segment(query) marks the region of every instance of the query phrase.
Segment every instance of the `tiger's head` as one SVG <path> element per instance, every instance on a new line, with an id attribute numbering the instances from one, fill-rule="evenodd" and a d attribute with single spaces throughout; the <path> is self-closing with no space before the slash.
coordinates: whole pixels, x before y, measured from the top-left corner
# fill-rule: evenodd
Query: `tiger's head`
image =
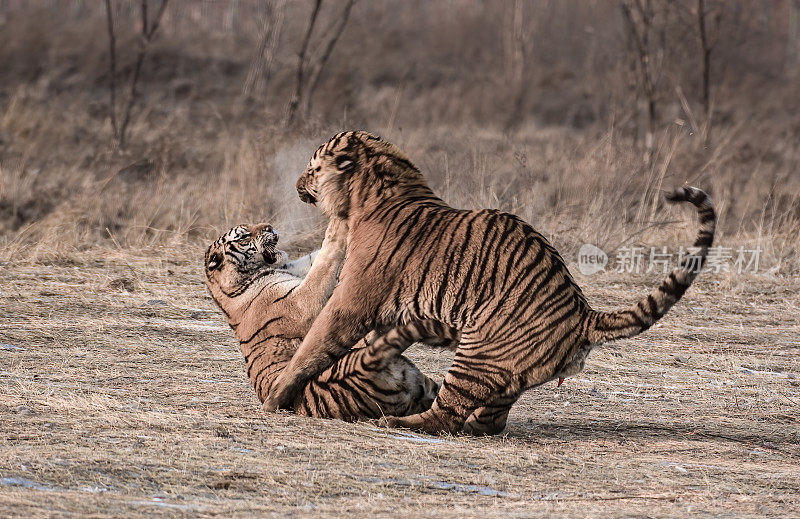
<path id="1" fill-rule="evenodd" d="M 217 239 L 208 249 L 205 256 L 205 271 L 207 283 L 217 303 L 222 295 L 232 298 L 243 293 L 257 280 L 289 262 L 287 253 L 276 248 L 278 235 L 272 226 L 265 224 L 237 225 Z"/>
<path id="2" fill-rule="evenodd" d="M 349 131 L 337 134 L 317 149 L 296 184 L 300 199 L 306 203 L 319 204 L 319 208 L 327 217 L 345 219 L 351 216 L 351 209 L 371 200 L 381 200 L 412 189 L 420 189 L 432 194 L 420 172 L 403 153 L 400 149 L 376 136 L 364 131 Z"/>

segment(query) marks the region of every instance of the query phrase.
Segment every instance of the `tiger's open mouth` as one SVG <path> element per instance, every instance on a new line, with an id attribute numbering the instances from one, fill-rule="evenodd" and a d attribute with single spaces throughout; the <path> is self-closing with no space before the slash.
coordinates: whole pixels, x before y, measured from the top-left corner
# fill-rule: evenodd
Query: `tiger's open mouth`
<path id="1" fill-rule="evenodd" d="M 284 251 L 276 248 L 274 243 L 262 248 L 261 254 L 262 254 L 265 265 L 279 268 L 285 265 L 289 260 L 288 254 Z"/>
<path id="2" fill-rule="evenodd" d="M 305 203 L 316 204 L 317 200 L 314 196 L 304 189 L 298 189 L 298 194 L 301 201 Z"/>
<path id="3" fill-rule="evenodd" d="M 276 231 L 270 226 L 269 226 L 259 234 L 257 238 L 258 242 L 258 248 L 263 256 L 264 262 L 268 265 L 272 265 L 281 262 L 285 263 L 286 252 L 277 249 L 277 244 L 279 240 L 279 237 Z"/>
<path id="4" fill-rule="evenodd" d="M 277 262 L 278 260 L 278 255 L 273 251 L 266 250 L 262 253 L 264 258 L 265 263 L 269 264 L 273 264 Z"/>

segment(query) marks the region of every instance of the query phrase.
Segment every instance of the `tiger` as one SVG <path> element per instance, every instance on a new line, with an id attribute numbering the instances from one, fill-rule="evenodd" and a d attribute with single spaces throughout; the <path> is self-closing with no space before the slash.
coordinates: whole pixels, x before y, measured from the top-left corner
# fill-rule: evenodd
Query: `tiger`
<path id="1" fill-rule="evenodd" d="M 259 400 L 263 402 L 268 395 L 270 385 L 286 366 L 335 286 L 339 267 L 344 257 L 347 223 L 331 221 L 321 249 L 289 263 L 287 253 L 277 248 L 278 234 L 270 224 L 238 225 L 219 237 L 207 250 L 205 257 L 205 280 L 211 295 L 239 339 L 246 366 L 247 374 Z M 413 342 L 428 339 L 432 344 L 449 335 L 436 321 L 420 322 L 407 326 L 401 326 L 380 337 L 373 332 L 360 340 L 355 349 L 306 385 L 290 406 L 297 414 L 322 418 L 336 418 L 347 421 L 374 419 L 386 414 L 403 415 L 421 412 L 431 406 L 439 385 L 421 373 L 414 364 L 400 354 Z"/>
<path id="2" fill-rule="evenodd" d="M 473 210 L 454 209 L 434 194 L 418 168 L 398 147 L 364 131 L 340 132 L 316 150 L 295 186 L 302 201 L 317 205 L 324 215 L 348 221 L 347 249 L 338 284 L 290 362 L 275 381 L 263 407 L 270 412 L 291 404 L 303 384 L 344 354 L 366 330 L 431 319 L 457 331 L 459 341 L 453 361 L 430 409 L 406 417 L 388 416 L 381 419 L 382 425 L 432 433 L 498 434 L 505 428 L 510 408 L 526 390 L 580 373 L 592 347 L 614 340 L 635 336 L 649 328 L 681 298 L 701 269 L 714 239 L 716 216 L 711 198 L 699 188 L 681 187 L 666 196 L 667 201 L 693 203 L 699 215 L 699 231 L 692 250 L 654 291 L 624 310 L 606 312 L 593 310 L 558 252 L 541 233 L 515 215 L 493 209 Z"/>

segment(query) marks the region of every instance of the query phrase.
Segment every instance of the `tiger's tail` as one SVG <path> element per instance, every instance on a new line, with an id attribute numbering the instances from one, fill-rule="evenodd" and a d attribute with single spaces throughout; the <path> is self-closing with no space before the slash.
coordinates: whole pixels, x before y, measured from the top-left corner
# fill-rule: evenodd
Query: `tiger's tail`
<path id="1" fill-rule="evenodd" d="M 594 311 L 590 313 L 586 336 L 590 344 L 598 344 L 618 339 L 634 336 L 646 330 L 662 317 L 683 295 L 704 265 L 708 251 L 713 242 L 717 218 L 711 198 L 702 190 L 692 187 L 682 187 L 667 195 L 666 200 L 671 203 L 688 202 L 694 205 L 698 210 L 700 229 L 694 244 L 696 251 L 691 255 L 684 257 L 679 267 L 675 268 L 655 290 L 626 310 L 611 312 L 602 312 Z"/>

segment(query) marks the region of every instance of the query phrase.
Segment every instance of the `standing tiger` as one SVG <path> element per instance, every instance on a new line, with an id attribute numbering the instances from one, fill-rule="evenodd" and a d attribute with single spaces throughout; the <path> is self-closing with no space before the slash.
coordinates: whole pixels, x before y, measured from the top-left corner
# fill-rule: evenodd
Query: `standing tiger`
<path id="1" fill-rule="evenodd" d="M 339 268 L 344 257 L 346 238 L 346 222 L 331 221 L 321 250 L 289 263 L 287 253 L 276 248 L 278 236 L 272 227 L 264 224 L 252 226 L 241 225 L 233 228 L 210 246 L 205 257 L 206 282 L 215 301 L 223 312 L 240 341 L 248 375 L 261 402 L 267 397 L 270 385 L 288 363 L 314 319 L 323 307 L 334 288 Z M 433 342 L 435 337 L 453 338 L 446 329 L 434 321 L 420 321 L 399 327 L 380 337 L 373 333 L 362 339 L 355 349 L 309 383 L 290 405 L 298 414 L 351 421 L 379 417 L 385 414 L 404 415 L 429 409 L 439 387 L 400 354 L 414 341 L 425 339 Z"/>
<path id="2" fill-rule="evenodd" d="M 671 202 L 688 201 L 698 208 L 701 229 L 695 243 L 698 255 L 688 257 L 654 291 L 626 310 L 611 312 L 593 311 L 559 254 L 543 236 L 518 217 L 495 210 L 462 210 L 451 208 L 431 191 L 417 167 L 396 147 L 371 134 L 359 131 L 338 133 L 316 151 L 296 185 L 301 201 L 316 203 L 327 217 L 346 219 L 349 225 L 347 253 L 338 285 L 289 364 L 275 382 L 263 408 L 270 410 L 290 406 L 305 382 L 343 355 L 366 331 L 421 320 L 435 320 L 460 332 L 460 340 L 453 362 L 431 408 L 417 415 L 385 418 L 385 424 L 429 432 L 498 433 L 504 429 L 509 411 L 524 390 L 580 372 L 591 348 L 602 343 L 639 334 L 664 315 L 692 283 L 713 241 L 716 218 L 711 200 L 702 190 L 686 186 L 666 197 Z"/>

